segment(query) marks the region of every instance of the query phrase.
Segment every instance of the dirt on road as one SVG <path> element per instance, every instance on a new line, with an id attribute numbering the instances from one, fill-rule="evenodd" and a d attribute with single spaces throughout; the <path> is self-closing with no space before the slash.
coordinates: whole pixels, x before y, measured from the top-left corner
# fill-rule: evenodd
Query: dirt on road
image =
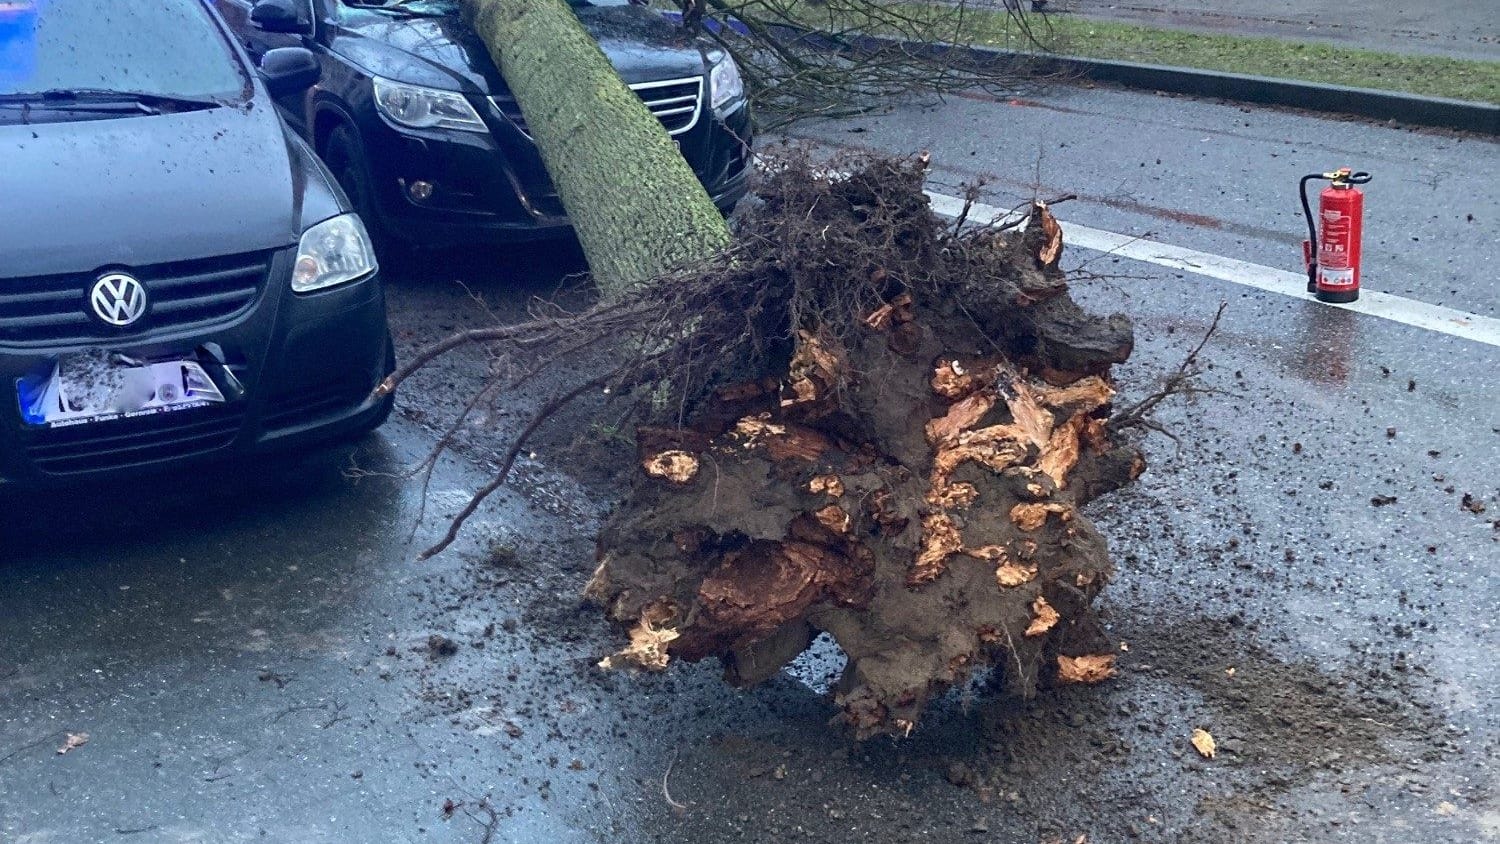
<path id="1" fill-rule="evenodd" d="M 472 556 L 463 581 L 444 583 L 432 601 L 431 622 L 437 629 L 521 604 L 521 620 L 505 630 L 511 642 L 406 665 L 431 692 L 424 706 L 434 715 L 471 712 L 473 701 L 503 696 L 530 716 L 502 728 L 556 735 L 564 745 L 587 745 L 593 725 L 579 732 L 568 703 L 577 690 L 614 696 L 640 715 L 614 729 L 674 749 L 655 758 L 661 780 L 640 780 L 620 840 L 664 841 L 799 840 L 835 842 L 933 840 L 1108 842 L 1471 841 L 1496 832 L 1492 737 L 1443 713 L 1440 678 L 1430 676 L 1413 625 L 1426 625 L 1438 602 L 1413 591 L 1413 607 L 1380 620 L 1381 638 L 1363 641 L 1338 635 L 1344 594 L 1354 587 L 1352 549 L 1302 546 L 1290 538 L 1323 486 L 1286 463 L 1314 455 L 1326 440 L 1297 433 L 1268 454 L 1264 423 L 1297 401 L 1280 383 L 1241 375 L 1246 353 L 1232 339 L 1217 349 L 1209 384 L 1233 389 L 1230 397 L 1176 407 L 1167 424 L 1211 435 L 1147 441 L 1151 469 L 1139 486 L 1093 503 L 1086 511 L 1110 540 L 1121 578 L 1100 603 L 1122 675 L 1099 687 L 1056 689 L 1022 705 L 979 682 L 935 702 L 921 729 L 906 739 L 857 742 L 827 724 L 835 709 L 820 693 L 840 661 L 827 651 L 750 694 L 723 687 L 712 666 L 679 667 L 662 676 L 605 674 L 593 664 L 619 644 L 602 620 L 578 607 L 604 502 L 618 499 L 635 454 L 566 419 L 539 446 L 514 489 L 559 516 L 558 536 L 499 536 L 493 554 Z M 405 353 L 447 331 L 518 313 L 526 296 L 552 292 L 552 278 L 514 287 L 487 283 L 493 272 L 483 257 L 396 283 L 391 295 L 398 339 Z M 481 381 L 485 356 L 474 349 L 420 375 L 397 403 L 402 412 L 441 433 Z M 1125 375 L 1126 393 L 1145 391 L 1208 320 L 1152 313 L 1140 320 L 1146 353 Z M 463 454 L 489 461 L 546 389 L 539 387 L 497 403 L 457 436 Z M 518 690 L 485 671 L 496 647 L 525 648 L 528 641 L 577 655 L 546 669 L 547 683 Z M 1269 524 L 1251 513 L 1267 498 L 1287 509 L 1287 524 Z M 1207 759 L 1190 742 L 1198 728 L 1213 735 L 1217 752 Z M 453 714 L 456 726 L 486 736 L 496 724 Z M 524 253 L 507 264 L 531 266 Z"/>

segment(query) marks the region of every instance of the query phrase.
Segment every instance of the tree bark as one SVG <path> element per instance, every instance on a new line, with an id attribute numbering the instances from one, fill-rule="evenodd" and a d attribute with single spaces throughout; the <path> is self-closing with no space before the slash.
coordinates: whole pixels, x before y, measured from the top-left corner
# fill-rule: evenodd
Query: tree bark
<path id="1" fill-rule="evenodd" d="M 519 105 L 581 243 L 596 282 L 607 298 L 678 267 L 706 260 L 726 249 L 731 239 L 724 218 L 657 119 L 619 77 L 614 68 L 564 0 L 467 0 L 471 19 Z"/>

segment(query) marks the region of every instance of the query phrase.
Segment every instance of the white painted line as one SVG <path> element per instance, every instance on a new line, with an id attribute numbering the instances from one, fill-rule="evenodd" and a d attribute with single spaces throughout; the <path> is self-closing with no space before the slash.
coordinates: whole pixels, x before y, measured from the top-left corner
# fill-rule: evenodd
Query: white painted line
<path id="1" fill-rule="evenodd" d="M 1500 348 L 1500 320 L 1372 290 L 1362 290 L 1359 301 L 1343 304 L 1322 302 L 1306 291 L 1306 275 L 1063 221 L 1064 243 L 1188 272 L 1328 306 L 1347 310 Z M 964 203 L 960 198 L 927 191 L 934 211 L 941 216 L 956 218 L 962 211 Z M 1006 209 L 977 203 L 970 208 L 969 217 L 978 222 L 994 220 L 996 224 L 1016 218 Z"/>

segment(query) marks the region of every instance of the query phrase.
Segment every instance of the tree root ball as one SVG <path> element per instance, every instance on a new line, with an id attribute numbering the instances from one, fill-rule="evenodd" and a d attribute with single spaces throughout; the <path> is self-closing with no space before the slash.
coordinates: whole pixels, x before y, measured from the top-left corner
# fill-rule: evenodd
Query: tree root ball
<path id="1" fill-rule="evenodd" d="M 697 403 L 686 424 L 639 430 L 639 479 L 599 536 L 599 566 L 586 594 L 632 637 L 608 662 L 661 670 L 673 659 L 720 658 L 732 683 L 749 687 L 774 675 L 826 631 L 849 658 L 833 694 L 844 719 L 858 737 L 910 733 L 930 699 L 982 670 L 998 669 L 1009 692 L 1028 698 L 1049 682 L 1096 682 L 1113 674 L 1112 658 L 1093 606 L 1112 574 L 1105 540 L 1078 508 L 1136 478 L 1145 467 L 1139 453 L 1112 435 L 1110 366 L 1128 358 L 1132 343 L 1128 319 L 1087 315 L 1073 303 L 1061 270 L 1062 232 L 1045 206 L 1037 203 L 1024 229 L 951 226 L 932 215 L 922 190 L 926 159 L 843 162 L 842 177 L 794 156 L 760 186 L 761 206 L 740 232 L 747 249 L 736 272 L 780 293 L 777 307 L 762 308 L 763 330 L 786 341 L 757 360 L 721 368 L 752 376 L 720 387 Z"/>

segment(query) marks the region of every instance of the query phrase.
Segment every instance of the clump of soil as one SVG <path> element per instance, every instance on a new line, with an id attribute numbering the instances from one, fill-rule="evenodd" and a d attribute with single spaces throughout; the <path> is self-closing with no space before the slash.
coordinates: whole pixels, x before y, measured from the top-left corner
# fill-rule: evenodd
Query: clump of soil
<path id="1" fill-rule="evenodd" d="M 644 397 L 637 483 L 598 537 L 600 563 L 586 594 L 630 634 L 630 644 L 604 664 L 663 669 L 674 659 L 720 658 L 730 681 L 743 687 L 763 682 L 827 631 L 849 658 L 833 697 L 857 736 L 912 731 L 929 699 L 981 671 L 999 667 L 1010 692 L 1028 698 L 1049 681 L 1096 682 L 1113 674 L 1113 656 L 1092 607 L 1112 572 L 1104 539 L 1080 511 L 1083 503 L 1132 481 L 1145 469 L 1140 454 L 1112 428 L 1110 367 L 1129 357 L 1133 335 L 1127 318 L 1086 315 L 1072 300 L 1061 269 L 1062 233 L 1044 204 L 1035 203 L 1025 227 L 995 228 L 944 224 L 923 195 L 926 158 L 841 160 L 830 168 L 789 152 L 759 187 L 761 202 L 739 229 L 739 250 L 722 264 L 643 296 L 659 296 L 645 325 L 670 324 L 674 333 L 643 332 L 633 364 L 617 371 L 615 384 Z"/>

